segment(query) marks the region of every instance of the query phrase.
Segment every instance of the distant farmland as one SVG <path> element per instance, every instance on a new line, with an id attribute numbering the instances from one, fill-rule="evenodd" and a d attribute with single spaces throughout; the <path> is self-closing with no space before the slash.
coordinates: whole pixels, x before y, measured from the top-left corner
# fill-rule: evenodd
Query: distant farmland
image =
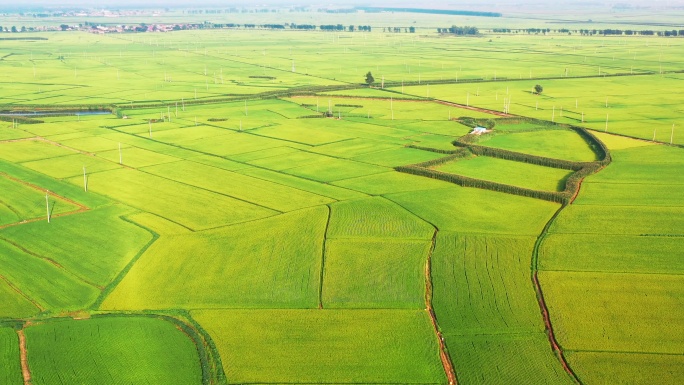
<path id="1" fill-rule="evenodd" d="M 441 36 L 426 29 L 415 33 L 236 30 L 199 30 L 152 34 L 37 33 L 33 43 L 11 40 L 0 43 L 0 109 L 6 113 L 38 110 L 69 111 L 60 116 L 2 116 L 0 127 L 0 384 L 142 383 L 157 384 L 673 384 L 684 380 L 684 262 L 684 138 L 681 118 L 684 40 L 653 37 L 606 38 L 572 35 L 485 35 L 463 38 Z M 477 126 L 487 130 L 480 135 L 470 134 Z M 375 83 L 363 83 L 370 70 Z"/>

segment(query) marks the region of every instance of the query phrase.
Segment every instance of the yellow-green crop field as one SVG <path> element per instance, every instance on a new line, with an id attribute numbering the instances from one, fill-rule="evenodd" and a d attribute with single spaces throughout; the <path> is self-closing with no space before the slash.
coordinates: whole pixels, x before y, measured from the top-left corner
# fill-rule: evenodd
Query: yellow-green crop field
<path id="1" fill-rule="evenodd" d="M 466 384 L 674 384 L 684 382 L 684 228 L 683 39 L 654 36 L 604 37 L 562 33 L 493 33 L 493 18 L 397 13 L 328 14 L 327 12 L 244 13 L 244 21 L 272 22 L 288 15 L 299 22 L 342 20 L 349 24 L 375 23 L 372 33 L 213 28 L 157 33 L 24 32 L 0 44 L 0 384 L 68 385 L 73 384 Z M 458 23 L 483 23 L 479 36 L 459 37 L 434 33 L 436 28 Z M 551 19 L 524 19 L 512 13 L 501 18 L 501 26 L 553 25 Z M 393 23 L 416 23 L 417 33 L 382 31 Z M 168 11 L 157 20 L 194 20 L 200 16 Z M 624 21 L 608 13 L 593 24 L 608 28 Z M 641 13 L 632 23 L 645 28 L 655 22 Z M 1 23 L 36 20 L 4 15 Z M 584 25 L 581 16 L 569 16 L 567 23 Z M 661 17 L 674 26 L 680 13 Z M 489 129 L 480 135 L 471 133 L 478 125 Z M 66 15 L 49 23 L 72 22 Z M 371 71 L 373 84 L 363 82 Z"/>

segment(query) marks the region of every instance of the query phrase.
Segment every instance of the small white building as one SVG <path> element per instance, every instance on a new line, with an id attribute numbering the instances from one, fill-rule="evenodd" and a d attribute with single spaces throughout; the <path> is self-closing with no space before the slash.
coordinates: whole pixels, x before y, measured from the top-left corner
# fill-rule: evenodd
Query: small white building
<path id="1" fill-rule="evenodd" d="M 487 128 L 479 126 L 476 126 L 471 133 L 471 134 L 480 135 L 487 132 L 488 131 Z"/>

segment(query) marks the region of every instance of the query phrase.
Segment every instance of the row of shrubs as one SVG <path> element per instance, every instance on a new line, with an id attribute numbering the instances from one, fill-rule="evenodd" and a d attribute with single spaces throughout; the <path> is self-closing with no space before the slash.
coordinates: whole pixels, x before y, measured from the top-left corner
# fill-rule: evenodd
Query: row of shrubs
<path id="1" fill-rule="evenodd" d="M 19 124 L 37 124 L 44 123 L 44 121 L 42 120 L 27 117 L 23 116 L 0 116 L 0 121 L 11 122 L 15 122 Z"/>
<path id="2" fill-rule="evenodd" d="M 472 144 L 473 135 L 466 135 L 453 142 L 458 148 L 454 150 L 433 149 L 413 145 L 409 147 L 450 155 L 442 158 L 411 165 L 396 167 L 395 170 L 406 173 L 428 177 L 454 183 L 466 187 L 474 187 L 540 199 L 565 204 L 569 204 L 579 191 L 582 180 L 586 177 L 600 170 L 611 162 L 611 156 L 608 148 L 591 133 L 582 127 L 568 126 L 567 128 L 574 130 L 592 146 L 600 160 L 592 162 L 580 162 L 557 159 L 533 155 Z M 570 170 L 575 171 L 566 179 L 564 190 L 557 192 L 527 189 L 522 187 L 447 173 L 430 168 L 471 154 L 482 156 L 487 156 L 501 159 L 521 162 L 543 166 Z M 539 124 L 550 124 L 545 122 L 529 118 L 513 118 L 520 122 L 529 122 Z M 466 125 L 473 124 L 480 125 L 479 119 L 469 118 L 463 118 Z M 511 124 L 512 118 L 496 119 Z"/>

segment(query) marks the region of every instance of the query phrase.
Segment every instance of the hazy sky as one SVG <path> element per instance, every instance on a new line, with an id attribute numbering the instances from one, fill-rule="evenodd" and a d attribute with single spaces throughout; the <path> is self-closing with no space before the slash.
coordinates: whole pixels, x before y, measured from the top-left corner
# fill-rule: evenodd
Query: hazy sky
<path id="1" fill-rule="evenodd" d="M 582 4 L 606 5 L 618 3 L 629 3 L 637 5 L 684 5 L 684 0 L 650 0 L 646 3 L 642 0 L 512 0 L 430 0 L 418 2 L 414 0 L 260 0 L 254 1 L 244 0 L 114 0 L 0 0 L 0 7 L 11 8 L 39 6 L 43 6 L 52 8 L 64 6 L 75 6 L 87 8 L 112 7 L 217 7 L 268 5 L 314 5 L 323 7 L 332 5 L 399 6 L 429 8 L 472 8 L 500 4 L 522 4 L 526 3 L 541 4 L 547 3 L 556 5 L 563 4 Z"/>

